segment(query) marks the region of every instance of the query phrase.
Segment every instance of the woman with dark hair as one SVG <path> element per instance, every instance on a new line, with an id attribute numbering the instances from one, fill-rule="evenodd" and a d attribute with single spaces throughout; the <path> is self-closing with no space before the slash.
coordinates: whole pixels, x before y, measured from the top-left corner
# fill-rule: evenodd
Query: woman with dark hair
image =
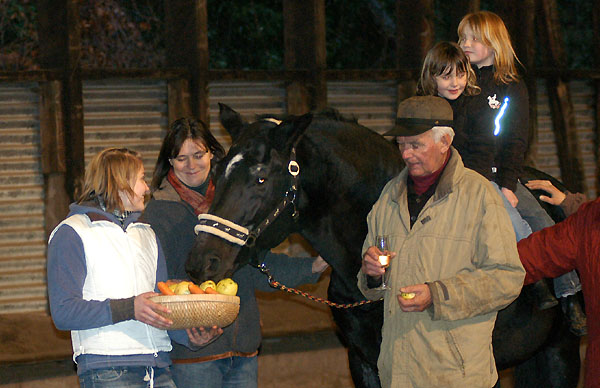
<path id="1" fill-rule="evenodd" d="M 202 121 L 197 121 L 185 118 L 181 118 L 173 123 L 169 132 L 163 141 L 154 172 L 151 187 L 152 192 L 159 190 L 162 183 L 175 164 L 181 167 L 174 170 L 178 178 L 190 186 L 195 187 L 199 184 L 211 182 L 207 179 L 211 166 L 212 159 L 216 157 L 215 161 L 220 160 L 226 152 Z M 186 171 L 185 165 L 191 158 L 198 163 L 190 163 Z M 197 166 L 198 174 L 193 174 L 197 171 L 193 169 Z M 179 155 L 183 149 L 183 154 Z"/>
<path id="2" fill-rule="evenodd" d="M 214 190 L 212 162 L 220 160 L 225 155 L 222 147 L 202 122 L 182 117 L 172 124 L 163 142 L 157 162 L 151 186 L 153 197 L 148 204 L 143 216 L 152 226 L 160 240 L 166 257 L 168 274 L 171 279 L 186 279 L 185 264 L 195 238 L 194 228 L 198 215 L 207 211 L 214 197 Z M 239 387 L 248 388 L 257 387 L 258 366 L 257 355 L 261 339 L 259 311 L 255 297 L 255 290 L 272 291 L 265 276 L 256 268 L 244 265 L 232 277 L 238 284 L 238 295 L 240 299 L 240 312 L 235 322 L 226 328 L 201 331 L 199 335 L 208 340 L 208 344 L 195 350 L 173 343 L 172 360 L 173 378 L 178 386 L 187 388 L 198 387 Z M 294 285 L 316 282 L 327 265 L 322 258 L 294 258 L 262 251 L 261 258 L 282 283 Z"/>

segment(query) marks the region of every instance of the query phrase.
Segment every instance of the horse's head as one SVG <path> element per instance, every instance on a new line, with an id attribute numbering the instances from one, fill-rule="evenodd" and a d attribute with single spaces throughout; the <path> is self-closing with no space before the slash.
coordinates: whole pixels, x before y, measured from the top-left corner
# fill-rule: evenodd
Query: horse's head
<path id="1" fill-rule="evenodd" d="M 218 279 L 229 276 L 238 268 L 247 263 L 255 253 L 276 246 L 293 231 L 298 189 L 297 167 L 294 163 L 295 146 L 312 120 L 311 114 L 291 118 L 279 123 L 274 120 L 262 119 L 250 124 L 244 123 L 240 115 L 227 106 L 220 104 L 220 119 L 223 126 L 231 135 L 233 143 L 226 157 L 216 165 L 216 186 L 214 200 L 206 215 L 201 215 L 199 224 L 196 228 L 198 235 L 186 264 L 186 270 L 193 280 Z"/>

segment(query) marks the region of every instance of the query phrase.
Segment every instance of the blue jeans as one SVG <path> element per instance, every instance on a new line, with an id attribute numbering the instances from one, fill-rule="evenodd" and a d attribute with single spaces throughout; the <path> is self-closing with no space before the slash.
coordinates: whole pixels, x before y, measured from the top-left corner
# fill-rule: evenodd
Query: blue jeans
<path id="1" fill-rule="evenodd" d="M 174 380 L 179 387 L 184 388 L 258 388 L 258 365 L 257 356 L 251 357 L 239 357 L 235 356 L 217 360 L 197 363 L 182 364 L 173 364 L 171 367 Z"/>
<path id="2" fill-rule="evenodd" d="M 152 371 L 154 372 L 153 379 L 153 388 L 177 388 L 172 378 L 170 368 L 135 367 L 125 366 L 123 367 L 116 367 L 100 369 L 93 369 L 79 376 L 80 388 L 147 388 L 151 387 L 151 381 Z"/>
<path id="3" fill-rule="evenodd" d="M 519 182 L 514 193 L 518 200 L 518 204 L 516 208 L 522 217 L 530 226 L 533 232 L 535 232 L 547 227 L 554 225 L 554 221 L 552 219 L 535 198 L 528 189 Z"/>
<path id="4" fill-rule="evenodd" d="M 517 209 L 525 221 L 529 223 L 534 233 L 546 227 L 554 225 L 554 222 L 531 193 L 519 182 L 515 191 L 518 201 Z M 581 290 L 581 284 L 578 275 L 574 270 L 570 272 L 553 279 L 554 290 L 556 297 L 563 297 L 574 294 Z"/>
<path id="5" fill-rule="evenodd" d="M 502 199 L 505 207 L 509 216 L 515 232 L 517 242 L 524 238 L 528 237 L 532 232 L 531 228 L 527 222 L 522 218 L 517 209 L 513 207 L 501 191 L 500 187 L 494 182 L 491 182 L 494 187 Z"/>

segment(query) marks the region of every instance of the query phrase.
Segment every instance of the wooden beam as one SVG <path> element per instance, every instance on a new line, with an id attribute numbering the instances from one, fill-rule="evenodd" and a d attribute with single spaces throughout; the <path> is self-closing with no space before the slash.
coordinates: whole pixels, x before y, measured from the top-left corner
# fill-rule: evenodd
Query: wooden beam
<path id="1" fill-rule="evenodd" d="M 41 165 L 43 174 L 55 173 L 62 173 L 66 172 L 64 128 L 63 121 L 61 83 L 58 81 L 40 82 L 40 108 L 39 106 L 40 118 Z"/>
<path id="2" fill-rule="evenodd" d="M 52 231 L 66 216 L 68 212 L 68 206 L 71 199 L 66 189 L 66 174 L 67 170 L 65 154 L 63 115 L 61 85 L 59 81 L 40 82 L 40 132 L 41 154 L 41 164 L 44 181 L 44 225 L 47 238 Z"/>
<path id="3" fill-rule="evenodd" d="M 433 45 L 435 37 L 434 18 L 434 4 L 433 0 L 396 0 L 396 27 L 397 31 L 396 44 L 396 67 L 413 69 L 419 72 L 426 54 Z M 415 94 L 416 90 L 416 86 L 418 78 L 406 80 L 399 80 L 397 88 L 397 105 L 403 100 Z"/>
<path id="4" fill-rule="evenodd" d="M 301 114 L 313 110 L 324 109 L 327 105 L 326 60 L 325 31 L 325 0 L 283 0 L 284 31 L 284 62 L 286 70 L 305 70 L 309 72 L 308 79 L 292 78 L 286 88 L 286 100 L 288 114 Z"/>
<path id="5" fill-rule="evenodd" d="M 171 123 L 180 118 L 185 117 L 192 117 L 189 85 L 187 79 L 181 78 L 169 80 L 167 85 L 168 93 L 168 122 Z"/>
<path id="6" fill-rule="evenodd" d="M 85 168 L 84 155 L 84 137 L 82 91 L 81 68 L 80 60 L 81 56 L 81 29 L 79 17 L 79 0 L 39 0 L 38 5 L 38 31 L 40 51 L 40 64 L 43 69 L 60 71 L 62 75 L 62 102 L 64 134 L 64 153 L 65 163 L 68 167 L 64 173 L 64 180 L 68 194 L 73 200 L 75 188 L 83 177 Z"/>
<path id="7" fill-rule="evenodd" d="M 165 0 L 166 47 L 167 65 L 171 67 L 187 69 L 189 76 L 189 98 L 191 106 L 190 110 L 194 116 L 209 125 L 208 73 L 209 63 L 209 57 L 207 23 L 207 0 Z"/>
<path id="8" fill-rule="evenodd" d="M 568 84 L 564 79 L 553 77 L 546 80 L 550 103 L 553 127 L 562 180 L 569 189 L 580 192 L 586 192 L 586 187 L 576 129 L 574 112 Z M 566 68 L 566 58 L 559 21 L 556 0 L 541 0 L 538 15 L 541 16 L 538 24 L 540 35 L 542 39 L 542 47 L 546 47 L 544 58 L 546 63 L 551 67 Z"/>
<path id="9" fill-rule="evenodd" d="M 480 11 L 480 0 L 455 0 L 452 7 L 448 7 L 450 8 L 449 12 L 450 12 L 449 18 L 450 24 L 450 31 L 452 35 L 449 38 L 449 40 L 456 42 L 458 41 L 458 35 L 457 31 L 459 23 L 466 14 Z"/>

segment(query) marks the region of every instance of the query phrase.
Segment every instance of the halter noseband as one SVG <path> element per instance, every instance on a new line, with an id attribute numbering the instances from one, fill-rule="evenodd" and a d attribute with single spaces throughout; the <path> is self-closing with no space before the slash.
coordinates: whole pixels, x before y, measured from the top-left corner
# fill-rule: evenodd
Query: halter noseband
<path id="1" fill-rule="evenodd" d="M 288 166 L 288 171 L 291 176 L 291 183 L 283 198 L 273 212 L 268 216 L 255 228 L 251 231 L 244 227 L 233 222 L 211 214 L 198 214 L 198 223 L 194 229 L 195 233 L 204 232 L 220 237 L 232 243 L 242 246 L 253 247 L 257 239 L 267 226 L 271 224 L 283 211 L 288 205 L 292 204 L 294 208 L 292 216 L 295 221 L 299 214 L 295 202 L 297 195 L 297 184 L 300 167 L 296 160 L 296 145 L 300 139 L 298 139 L 291 150 Z"/>

